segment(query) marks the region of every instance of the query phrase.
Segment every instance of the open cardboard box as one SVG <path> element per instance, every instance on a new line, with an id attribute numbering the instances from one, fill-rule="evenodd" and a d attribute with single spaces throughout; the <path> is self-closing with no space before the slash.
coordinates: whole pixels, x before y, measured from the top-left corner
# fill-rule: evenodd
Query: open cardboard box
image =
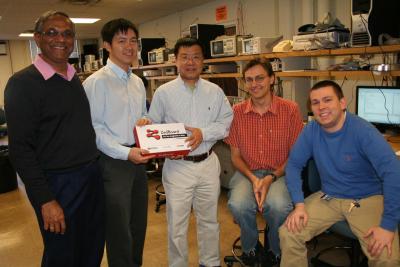
<path id="1" fill-rule="evenodd" d="M 154 124 L 142 126 L 135 126 L 134 131 L 135 140 L 138 147 L 149 151 L 148 155 L 156 155 L 156 157 L 163 157 L 183 155 L 184 156 L 188 154 L 190 150 L 185 140 L 188 136 L 184 127 L 184 123 L 173 123 L 169 124 Z"/>

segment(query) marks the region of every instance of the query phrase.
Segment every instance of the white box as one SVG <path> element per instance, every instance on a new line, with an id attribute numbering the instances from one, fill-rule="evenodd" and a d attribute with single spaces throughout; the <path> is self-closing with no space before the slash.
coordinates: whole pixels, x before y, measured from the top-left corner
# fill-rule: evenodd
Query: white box
<path id="1" fill-rule="evenodd" d="M 324 47 L 324 45 L 330 46 L 334 46 L 339 47 L 341 43 L 348 42 L 350 37 L 350 33 L 346 31 L 330 31 L 326 32 L 322 32 L 306 34 L 293 35 L 293 46 L 292 50 L 311 50 L 327 48 L 333 48 L 331 47 Z"/>
<path id="2" fill-rule="evenodd" d="M 170 124 L 154 124 L 142 126 L 135 126 L 134 131 L 135 138 L 137 146 L 148 151 L 150 155 L 154 154 L 158 157 L 162 157 L 182 155 L 186 155 L 189 153 L 190 149 L 185 141 L 188 136 L 183 123 L 172 123 Z"/>

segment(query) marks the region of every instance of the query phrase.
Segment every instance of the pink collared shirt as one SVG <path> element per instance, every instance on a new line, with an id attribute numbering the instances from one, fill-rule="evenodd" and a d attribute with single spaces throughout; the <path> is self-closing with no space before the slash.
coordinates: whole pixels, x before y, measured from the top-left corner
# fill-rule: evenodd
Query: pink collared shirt
<path id="1" fill-rule="evenodd" d="M 55 74 L 57 74 L 69 81 L 71 81 L 74 76 L 75 72 L 76 72 L 73 66 L 67 63 L 67 76 L 64 75 L 56 72 L 53 67 L 44 60 L 43 59 L 40 55 L 37 55 L 33 63 L 34 65 L 42 75 L 45 80 L 47 80 L 53 76 Z"/>

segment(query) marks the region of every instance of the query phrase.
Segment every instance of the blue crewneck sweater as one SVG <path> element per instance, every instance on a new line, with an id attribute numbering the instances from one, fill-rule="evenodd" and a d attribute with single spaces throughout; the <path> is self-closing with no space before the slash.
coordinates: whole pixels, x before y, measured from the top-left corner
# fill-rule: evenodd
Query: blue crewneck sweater
<path id="1" fill-rule="evenodd" d="M 320 174 L 322 191 L 330 196 L 348 199 L 359 199 L 375 195 L 384 195 L 384 211 L 381 222 L 381 227 L 391 231 L 395 230 L 400 220 L 400 163 L 390 146 L 379 132 L 369 123 L 359 117 L 347 112 L 343 128 L 333 133 L 326 132 L 317 122 L 313 121 L 306 126 L 291 151 L 286 168 L 286 176 L 287 186 L 294 203 L 304 202 L 300 176 L 302 168 L 306 165 L 308 159 L 313 158 Z"/>

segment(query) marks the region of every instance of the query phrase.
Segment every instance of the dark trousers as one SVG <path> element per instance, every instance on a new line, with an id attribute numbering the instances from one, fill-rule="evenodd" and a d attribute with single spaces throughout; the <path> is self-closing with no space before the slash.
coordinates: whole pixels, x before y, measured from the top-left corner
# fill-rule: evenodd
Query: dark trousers
<path id="1" fill-rule="evenodd" d="M 142 266 L 142 256 L 145 238 L 147 223 L 147 214 L 148 198 L 147 179 L 145 171 L 145 165 L 138 165 L 126 160 L 117 160 L 102 154 L 100 158 L 100 162 L 102 167 L 106 200 L 106 243 L 108 263 L 109 267 L 121 267 Z"/>
<path id="2" fill-rule="evenodd" d="M 65 171 L 51 171 L 46 173 L 49 185 L 57 201 L 63 209 L 66 223 L 66 232 L 62 235 L 44 231 L 44 225 L 40 206 L 32 203 L 34 207 L 43 239 L 44 245 L 44 249 L 41 267 L 96 267 L 100 266 L 104 251 L 105 227 L 104 192 L 100 168 L 97 160 L 73 170 Z"/>

